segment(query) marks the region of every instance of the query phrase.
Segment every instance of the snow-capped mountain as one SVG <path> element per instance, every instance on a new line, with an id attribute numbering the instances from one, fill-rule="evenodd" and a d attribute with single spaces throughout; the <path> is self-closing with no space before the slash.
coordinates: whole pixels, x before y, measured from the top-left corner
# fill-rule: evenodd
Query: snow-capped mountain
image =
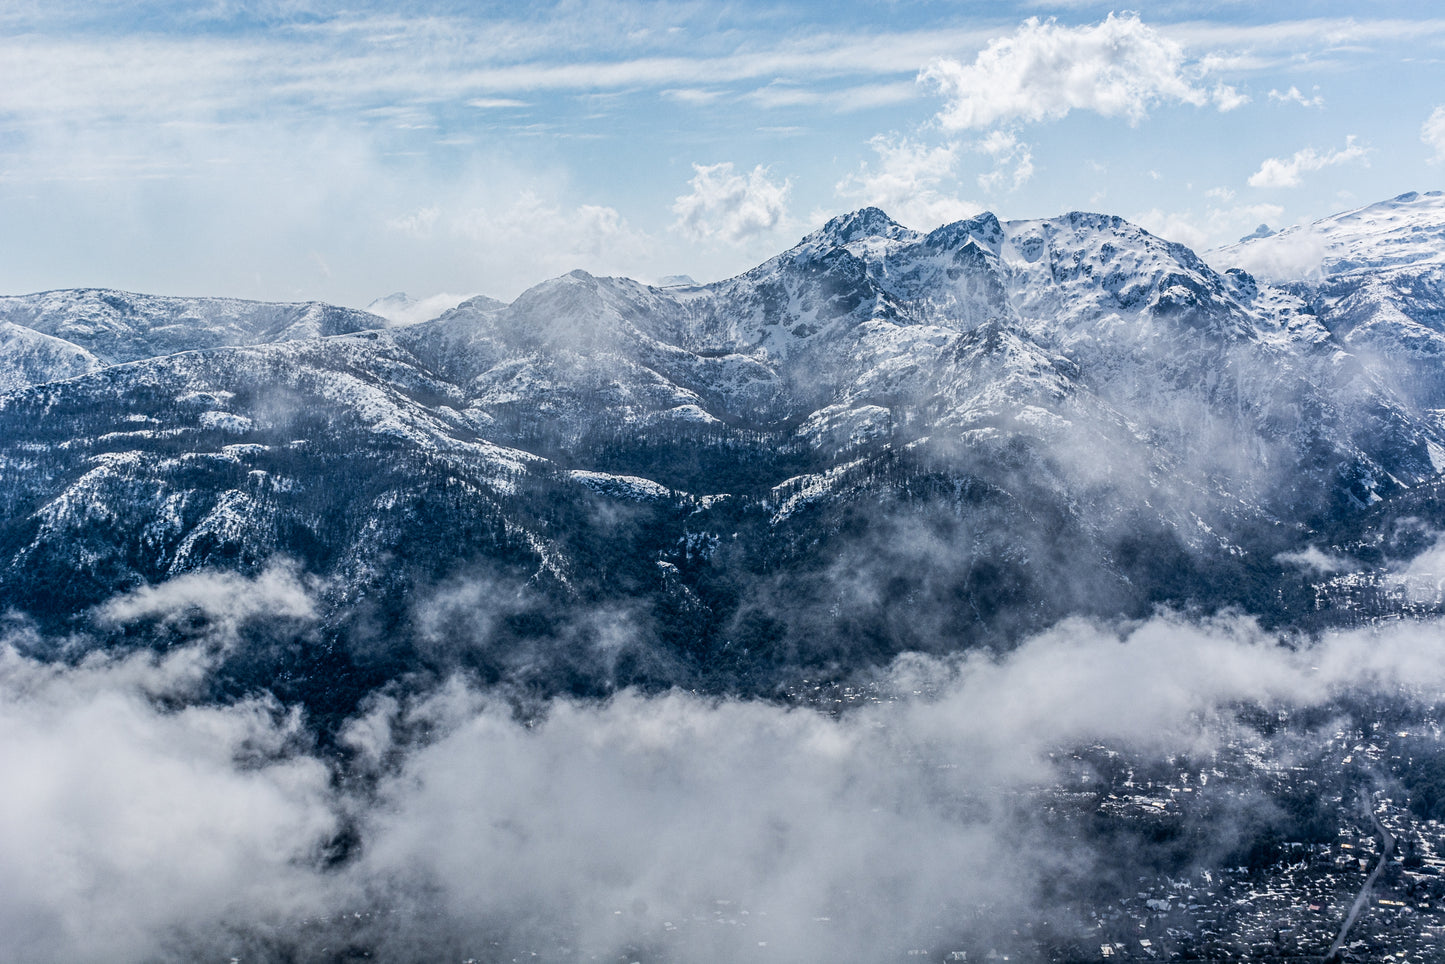
<path id="1" fill-rule="evenodd" d="M 1361 276 L 1395 268 L 1419 268 L 1445 264 L 1445 191 L 1411 192 L 1380 202 L 1258 237 L 1251 237 L 1209 253 L 1211 263 L 1245 267 L 1259 276 L 1274 281 L 1303 281 L 1350 275 Z"/>
<path id="2" fill-rule="evenodd" d="M 479 296 L 456 296 L 443 293 L 419 299 L 413 299 L 403 292 L 396 292 L 373 301 L 366 306 L 366 311 L 384 318 L 393 326 L 403 326 L 433 320 L 465 301 L 480 297 L 486 301 L 494 300 Z M 498 307 L 503 303 L 497 302 Z"/>
<path id="3" fill-rule="evenodd" d="M 104 367 L 103 363 L 90 352 L 71 342 L 45 334 L 32 328 L 0 321 L 0 393 L 92 372 Z"/>
<path id="4" fill-rule="evenodd" d="M 0 320 L 64 340 L 87 351 L 107 365 L 198 349 L 263 343 L 340 334 L 385 326 L 385 320 L 369 313 L 317 303 L 272 303 L 223 298 L 193 298 L 165 297 L 102 289 L 74 289 L 0 298 Z"/>
<path id="5" fill-rule="evenodd" d="M 1302 226 L 1288 228 L 1268 238 L 1249 239 L 1210 254 L 1215 264 L 1238 264 L 1253 269 L 1305 303 L 1346 349 L 1366 360 L 1395 393 L 1421 411 L 1445 407 L 1445 237 L 1445 192 L 1410 193 Z"/>
<path id="6" fill-rule="evenodd" d="M 872 208 L 839 217 L 756 269 L 715 284 L 658 287 L 577 272 L 534 286 L 510 304 L 474 297 L 432 321 L 386 329 L 376 316 L 342 310 L 69 291 L 0 300 L 0 358 L 26 359 L 0 403 L 0 594 L 17 611 L 69 626 L 114 592 L 203 568 L 248 568 L 286 557 L 324 581 L 330 611 L 325 639 L 245 654 L 244 666 L 286 680 L 312 705 L 344 680 L 361 687 L 448 656 L 487 676 L 583 691 L 628 683 L 769 689 L 801 674 L 840 676 L 901 651 L 1001 644 L 1070 613 L 1146 613 L 1152 606 L 1239 607 L 1275 622 L 1319 620 L 1309 574 L 1286 560 L 1316 545 L 1344 553 L 1442 478 L 1445 435 L 1425 397 L 1399 380 L 1379 339 L 1402 345 L 1445 316 L 1445 305 L 1419 280 L 1438 268 L 1445 209 L 1429 194 L 1388 202 L 1392 226 L 1356 211 L 1319 230 L 1342 253 L 1326 276 L 1270 285 L 1237 268 L 1221 273 L 1191 252 L 1117 218 L 1091 214 L 1005 223 L 988 214 L 923 234 Z M 1366 294 L 1421 316 L 1354 318 Z M 1210 256 L 1218 261 L 1292 235 L 1288 231 Z"/>

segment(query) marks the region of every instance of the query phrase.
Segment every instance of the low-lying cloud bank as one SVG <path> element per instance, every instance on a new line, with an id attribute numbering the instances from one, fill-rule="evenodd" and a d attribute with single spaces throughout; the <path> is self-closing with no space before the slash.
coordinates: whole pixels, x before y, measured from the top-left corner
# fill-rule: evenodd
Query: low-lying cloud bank
<path id="1" fill-rule="evenodd" d="M 205 673 L 206 658 L 193 648 L 165 657 L 92 658 L 75 667 L 48 665 L 21 656 L 8 646 L 0 651 L 0 767 L 7 787 L 0 801 L 0 959 L 34 961 L 137 961 L 165 955 L 189 927 L 213 928 L 223 921 L 290 917 L 320 910 L 328 896 L 319 887 L 313 860 L 335 829 L 338 817 L 327 765 L 298 748 L 306 743 L 299 717 L 262 698 L 223 707 L 195 706 L 166 710 L 158 701 L 186 700 Z"/>
<path id="2" fill-rule="evenodd" d="M 0 867 L 0 959 L 54 961 L 323 958 L 363 946 L 382 960 L 586 959 L 626 953 L 631 960 L 869 960 L 973 927 L 999 926 L 1037 909 L 1039 883 L 1081 857 L 1026 816 L 1028 793 L 1062 780 L 1056 750 L 1097 743 L 1142 755 L 1207 754 L 1227 744 L 1265 739 L 1239 720 L 1238 706 L 1320 707 L 1353 692 L 1438 702 L 1445 693 L 1445 625 L 1411 622 L 1290 648 L 1243 618 L 1200 623 L 1163 617 L 1121 628 L 1067 621 L 998 659 L 978 652 L 948 660 L 902 657 L 867 698 L 813 709 L 674 693 L 651 698 L 626 692 L 605 702 L 551 701 L 541 715 L 520 720 L 511 701 L 457 677 L 426 692 L 379 695 L 342 732 L 340 757 L 317 750 L 300 714 L 262 696 L 223 706 L 196 702 L 218 655 L 203 643 L 161 654 L 93 655 L 73 666 L 37 661 L 7 642 L 0 652 Z M 991 925 L 975 912 L 989 903 Z"/>

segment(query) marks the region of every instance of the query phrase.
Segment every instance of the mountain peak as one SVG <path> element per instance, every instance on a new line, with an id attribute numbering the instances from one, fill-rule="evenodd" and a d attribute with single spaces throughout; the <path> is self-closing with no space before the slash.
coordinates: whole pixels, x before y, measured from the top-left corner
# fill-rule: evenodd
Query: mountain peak
<path id="1" fill-rule="evenodd" d="M 940 226 L 928 235 L 925 243 L 935 247 L 952 248 L 963 244 L 972 239 L 996 253 L 1004 237 L 1004 231 L 997 217 L 992 212 L 983 212 L 979 215 Z"/>
<path id="2" fill-rule="evenodd" d="M 900 239 L 912 236 L 914 232 L 894 220 L 878 207 L 866 207 L 856 211 L 834 217 L 805 240 L 826 243 L 839 246 L 870 238 Z"/>
<path id="3" fill-rule="evenodd" d="M 398 291 L 375 299 L 366 306 L 364 310 L 374 312 L 378 308 L 405 308 L 415 304 L 415 300 L 411 298 L 403 291 Z"/>

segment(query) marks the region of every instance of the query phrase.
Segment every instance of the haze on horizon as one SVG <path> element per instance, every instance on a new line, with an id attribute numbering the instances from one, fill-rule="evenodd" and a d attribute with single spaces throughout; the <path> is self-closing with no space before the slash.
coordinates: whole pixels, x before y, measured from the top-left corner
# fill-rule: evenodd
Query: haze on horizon
<path id="1" fill-rule="evenodd" d="M 1154 3 L 1133 14 L 1097 3 L 842 2 L 821 14 L 806 4 L 593 3 L 493 4 L 275 1 L 192 5 L 158 2 L 7 4 L 0 21 L 0 292 L 84 286 L 362 305 L 389 292 L 512 295 L 571 268 L 651 279 L 682 272 L 704 281 L 738 272 L 784 248 L 832 214 L 870 204 L 919 229 L 991 209 L 1004 218 L 1043 217 L 1074 209 L 1105 210 L 1200 249 L 1232 241 L 1263 222 L 1278 227 L 1438 184 L 1445 153 L 1445 23 L 1426 2 L 1305 3 L 1283 13 L 1242 4 Z"/>

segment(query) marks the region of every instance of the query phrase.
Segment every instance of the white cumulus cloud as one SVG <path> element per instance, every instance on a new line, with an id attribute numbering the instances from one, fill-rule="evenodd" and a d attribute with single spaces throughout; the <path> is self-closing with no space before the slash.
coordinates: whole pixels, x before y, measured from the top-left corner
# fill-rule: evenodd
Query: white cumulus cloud
<path id="1" fill-rule="evenodd" d="M 994 130 L 975 146 L 975 150 L 993 159 L 995 165 L 992 170 L 978 177 L 978 184 L 983 191 L 995 191 L 1001 188 L 1017 189 L 1033 177 L 1034 168 L 1031 148 L 1029 144 L 1021 142 L 1013 132 Z"/>
<path id="2" fill-rule="evenodd" d="M 1445 161 L 1445 104 L 1435 108 L 1422 126 L 1421 133 L 1421 140 L 1433 149 L 1434 155 L 1431 162 L 1437 163 Z"/>
<path id="3" fill-rule="evenodd" d="M 781 184 L 772 180 L 767 169 L 760 165 L 747 174 L 737 172 L 730 161 L 709 165 L 693 164 L 694 176 L 689 183 L 690 193 L 676 198 L 672 211 L 677 215 L 676 228 L 697 241 L 721 240 L 737 245 L 776 228 L 786 219 L 791 182 L 785 179 Z"/>
<path id="4" fill-rule="evenodd" d="M 1323 97 L 1317 93 L 1319 88 L 1315 88 L 1316 93 L 1311 97 L 1306 97 L 1297 87 L 1292 85 L 1287 91 L 1272 89 L 1268 92 L 1269 101 L 1281 103 L 1294 103 L 1307 108 L 1322 108 L 1324 103 Z"/>
<path id="5" fill-rule="evenodd" d="M 1249 186 L 1261 188 L 1299 187 L 1302 182 L 1302 174 L 1366 158 L 1370 150 L 1357 144 L 1355 136 L 1349 135 L 1343 149 L 1320 152 L 1312 148 L 1304 148 L 1288 158 L 1266 158 L 1259 170 L 1248 178 Z"/>
<path id="6" fill-rule="evenodd" d="M 916 228 L 929 228 L 979 214 L 980 207 L 943 191 L 940 186 L 953 180 L 961 147 L 957 144 L 930 145 L 891 135 L 877 135 L 868 142 L 877 156 L 875 163 L 864 162 L 857 171 L 844 178 L 835 188 L 838 196 L 851 202 L 882 208 L 893 217 Z"/>
<path id="7" fill-rule="evenodd" d="M 1013 35 L 993 40 L 969 65 L 950 59 L 937 59 L 920 74 L 920 81 L 933 84 L 948 102 L 937 118 L 944 128 L 954 130 L 982 128 L 1009 121 L 1035 122 L 1061 118 L 1074 110 L 1092 111 L 1107 117 L 1123 116 L 1134 124 L 1146 117 L 1150 107 L 1162 102 L 1179 102 L 1202 106 L 1213 100 L 1222 111 L 1244 103 L 1243 95 L 1221 83 L 1211 91 L 1197 85 L 1183 48 L 1145 24 L 1135 15 L 1111 16 L 1099 24 L 1071 28 L 1031 17 Z"/>
<path id="8" fill-rule="evenodd" d="M 1217 108 L 1221 112 L 1231 111 L 1250 102 L 1251 98 L 1246 94 L 1239 92 L 1235 87 L 1221 83 L 1217 83 L 1211 92 L 1211 98 Z"/>

